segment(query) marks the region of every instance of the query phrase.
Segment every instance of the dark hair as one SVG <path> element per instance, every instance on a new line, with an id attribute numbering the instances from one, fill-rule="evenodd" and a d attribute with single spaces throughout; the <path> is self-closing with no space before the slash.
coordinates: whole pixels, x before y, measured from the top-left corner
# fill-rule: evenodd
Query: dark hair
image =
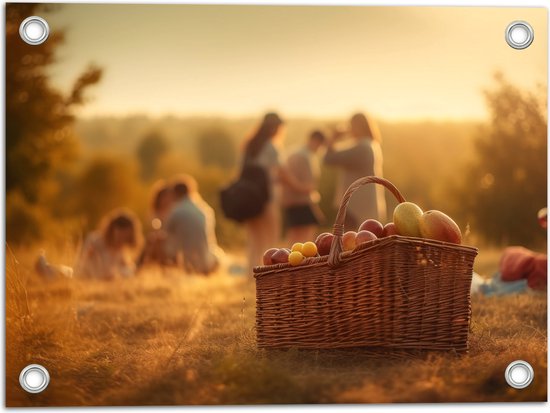
<path id="1" fill-rule="evenodd" d="M 172 188 L 163 180 L 161 180 L 156 182 L 153 186 L 152 193 L 153 193 L 152 197 L 152 201 L 151 205 L 152 209 L 155 213 L 158 212 L 161 206 L 162 198 L 169 194 Z"/>
<path id="2" fill-rule="evenodd" d="M 128 246 L 135 249 L 139 248 L 142 243 L 141 224 L 133 212 L 126 209 L 118 209 L 112 211 L 103 218 L 101 226 L 101 233 L 103 238 L 108 246 L 113 246 L 113 236 L 115 229 L 132 229 L 132 235 Z"/>
<path id="3" fill-rule="evenodd" d="M 198 189 L 196 180 L 189 175 L 183 174 L 176 177 L 173 181 L 171 188 L 175 197 L 178 199 L 180 199 L 187 196 L 191 196 L 196 193 Z"/>
<path id="4" fill-rule="evenodd" d="M 310 136 L 310 140 L 315 140 L 321 143 L 324 143 L 326 140 L 326 138 L 324 134 L 319 130 L 315 130 L 311 132 Z"/>
<path id="5" fill-rule="evenodd" d="M 376 126 L 371 119 L 370 123 L 366 116 L 362 113 L 356 113 L 351 117 L 351 122 L 357 125 L 362 131 L 363 137 L 368 137 L 376 141 L 380 141 L 380 137 L 377 130 Z"/>
<path id="6" fill-rule="evenodd" d="M 279 128 L 283 123 L 282 119 L 275 113 L 271 112 L 265 115 L 260 125 L 256 131 L 248 141 L 245 148 L 245 159 L 253 159 L 258 155 L 266 143 L 275 136 Z"/>
<path id="7" fill-rule="evenodd" d="M 173 187 L 173 191 L 176 198 L 179 199 L 183 198 L 188 196 L 189 192 L 188 186 L 183 182 L 177 182 Z"/>

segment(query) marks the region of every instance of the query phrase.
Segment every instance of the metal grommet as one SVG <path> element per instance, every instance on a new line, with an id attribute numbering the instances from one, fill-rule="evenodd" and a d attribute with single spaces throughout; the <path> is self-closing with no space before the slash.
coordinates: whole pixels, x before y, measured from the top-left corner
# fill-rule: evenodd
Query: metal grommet
<path id="1" fill-rule="evenodd" d="M 534 39 L 534 31 L 532 27 L 527 22 L 523 21 L 514 21 L 507 26 L 505 33 L 505 38 L 507 42 L 512 48 L 520 50 L 525 49 L 530 46 Z"/>
<path id="2" fill-rule="evenodd" d="M 517 389 L 521 389 L 525 388 L 530 385 L 534 378 L 534 372 L 532 366 L 528 362 L 521 360 L 516 360 L 508 365 L 505 371 L 505 378 L 508 384 L 512 387 Z"/>
<path id="3" fill-rule="evenodd" d="M 46 41 L 49 35 L 49 26 L 46 21 L 42 18 L 37 16 L 31 16 L 23 20 L 19 28 L 19 33 L 22 39 L 27 43 L 31 45 L 37 45 L 41 44 Z"/>
<path id="4" fill-rule="evenodd" d="M 19 377 L 19 381 L 22 388 L 26 391 L 30 393 L 39 393 L 45 390 L 50 382 L 50 378 L 49 373 L 46 368 L 40 365 L 36 364 L 32 364 L 25 367 L 21 372 Z"/>

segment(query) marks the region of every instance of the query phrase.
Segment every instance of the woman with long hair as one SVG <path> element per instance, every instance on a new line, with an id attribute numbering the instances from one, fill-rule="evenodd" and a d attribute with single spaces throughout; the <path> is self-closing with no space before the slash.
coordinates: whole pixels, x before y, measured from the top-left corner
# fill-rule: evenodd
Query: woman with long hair
<path id="1" fill-rule="evenodd" d="M 267 113 L 254 133 L 245 145 L 243 162 L 253 164 L 264 168 L 269 177 L 269 200 L 261 213 L 245 222 L 248 234 L 248 256 L 249 270 L 261 263 L 264 251 L 277 245 L 280 236 L 281 222 L 279 206 L 280 193 L 280 184 L 291 186 L 294 190 L 304 193 L 310 193 L 313 189 L 311 185 L 303 184 L 294 177 L 283 164 L 279 149 L 283 136 L 284 121 L 275 113 Z"/>
<path id="2" fill-rule="evenodd" d="M 135 257 L 142 244 L 142 232 L 141 225 L 134 213 L 126 209 L 118 209 L 112 211 L 103 218 L 99 228 L 88 236 L 84 244 L 77 267 L 77 275 L 107 280 L 119 277 L 129 277 L 135 275 Z"/>
<path id="3" fill-rule="evenodd" d="M 334 131 L 332 139 L 328 143 L 324 160 L 325 164 L 335 166 L 341 170 L 335 198 L 335 205 L 339 206 L 346 189 L 356 180 L 365 176 L 375 176 L 382 177 L 382 152 L 380 144 L 381 139 L 374 122 L 361 113 L 357 113 L 351 117 L 348 131 Z M 382 221 L 386 220 L 386 208 L 384 188 L 378 185 L 367 185 L 357 190 L 351 198 L 347 209 L 345 227 L 346 231 L 351 230 L 356 231 L 364 219 L 371 218 Z M 336 148 L 336 143 L 348 133 L 353 139 L 353 143 L 345 148 Z"/>

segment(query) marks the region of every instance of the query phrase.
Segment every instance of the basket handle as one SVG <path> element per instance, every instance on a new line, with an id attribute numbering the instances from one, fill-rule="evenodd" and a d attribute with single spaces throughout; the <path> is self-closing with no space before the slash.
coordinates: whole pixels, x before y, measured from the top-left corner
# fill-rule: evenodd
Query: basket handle
<path id="1" fill-rule="evenodd" d="M 372 183 L 382 185 L 390 191 L 400 203 L 405 202 L 404 198 L 396 187 L 388 180 L 374 176 L 367 176 L 357 180 L 349 186 L 342 199 L 333 229 L 334 238 L 331 245 L 331 249 L 328 260 L 329 267 L 334 268 L 338 267 L 340 265 L 341 261 L 340 255 L 343 249 L 342 240 L 344 232 L 344 225 L 347 207 L 353 193 L 362 186 Z"/>

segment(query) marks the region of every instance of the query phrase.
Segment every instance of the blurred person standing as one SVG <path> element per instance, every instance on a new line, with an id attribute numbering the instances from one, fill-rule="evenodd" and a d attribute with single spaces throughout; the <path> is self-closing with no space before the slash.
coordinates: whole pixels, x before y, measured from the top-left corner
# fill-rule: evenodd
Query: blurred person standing
<path id="1" fill-rule="evenodd" d="M 287 229 L 287 240 L 289 246 L 297 242 L 313 241 L 318 226 L 324 218 L 318 204 L 320 199 L 317 189 L 319 184 L 320 172 L 320 162 L 318 154 L 326 139 L 321 131 L 315 130 L 310 135 L 306 144 L 288 157 L 285 164 L 290 173 L 300 182 L 314 189 L 309 193 L 298 191 L 288 185 L 282 185 L 282 202 L 284 213 L 285 225 Z"/>
<path id="2" fill-rule="evenodd" d="M 108 280 L 120 277 L 129 277 L 135 274 L 136 267 L 134 261 L 136 252 L 142 245 L 142 235 L 141 224 L 133 212 L 125 209 L 118 209 L 109 213 L 103 218 L 99 229 L 91 233 L 86 239 L 77 264 L 76 274 L 82 276 Z"/>
<path id="3" fill-rule="evenodd" d="M 363 113 L 357 113 L 351 117 L 349 131 L 334 131 L 332 138 L 328 143 L 324 160 L 325 164 L 337 167 L 341 170 L 335 197 L 335 206 L 339 207 L 344 194 L 348 187 L 356 180 L 365 176 L 373 176 L 382 177 L 382 153 L 379 134 L 372 121 L 369 121 Z M 351 198 L 347 209 L 345 227 L 346 231 L 352 230 L 356 231 L 362 222 L 369 218 L 376 219 L 383 222 L 386 218 L 386 206 L 384 188 L 378 185 L 368 185 L 358 189 Z M 343 148 L 336 148 L 336 143 L 349 132 L 354 141 L 350 146 Z"/>
<path id="4" fill-rule="evenodd" d="M 280 184 L 287 185 L 297 191 L 308 195 L 313 188 L 298 181 L 282 163 L 279 146 L 282 145 L 284 124 L 282 119 L 275 113 L 267 113 L 245 146 L 243 160 L 243 170 L 247 164 L 262 167 L 269 177 L 268 199 L 261 212 L 256 216 L 245 221 L 248 235 L 248 258 L 249 272 L 252 273 L 252 268 L 257 265 L 261 265 L 263 253 L 268 249 L 275 246 L 279 242 L 281 225 L 280 210 Z"/>

